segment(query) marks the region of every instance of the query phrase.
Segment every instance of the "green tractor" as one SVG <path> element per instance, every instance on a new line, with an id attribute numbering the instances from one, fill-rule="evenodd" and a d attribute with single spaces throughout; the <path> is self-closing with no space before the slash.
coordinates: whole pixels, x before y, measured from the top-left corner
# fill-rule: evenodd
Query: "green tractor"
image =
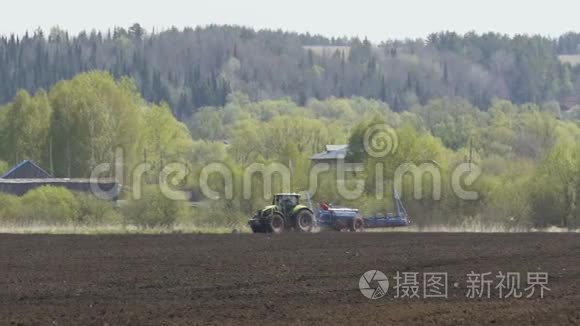
<path id="1" fill-rule="evenodd" d="M 314 214 L 312 210 L 306 206 L 300 204 L 300 195 L 295 193 L 281 193 L 275 195 L 273 199 L 272 204 L 257 212 L 253 218 L 249 220 L 249 225 L 254 233 L 273 233 L 278 234 L 288 230 L 294 230 L 300 232 L 312 232 L 315 226 L 316 222 Z"/>

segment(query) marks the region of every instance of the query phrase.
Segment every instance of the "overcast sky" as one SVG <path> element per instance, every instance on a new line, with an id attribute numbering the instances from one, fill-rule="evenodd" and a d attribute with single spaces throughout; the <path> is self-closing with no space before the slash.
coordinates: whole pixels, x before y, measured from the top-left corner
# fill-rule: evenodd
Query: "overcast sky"
<path id="1" fill-rule="evenodd" d="M 220 24 L 235 24 L 261 28 L 279 28 L 292 31 L 317 33 L 329 36 L 352 36 L 367 37 L 375 42 L 392 38 L 423 37 L 434 31 L 451 30 L 463 33 L 473 30 L 480 32 L 494 31 L 510 34 L 524 33 L 557 36 L 568 31 L 580 31 L 579 1 L 565 0 L 540 1 L 536 0 L 416 0 L 393 1 L 389 0 L 359 0 L 353 1 L 333 0 L 294 0 L 290 1 L 268 0 L 168 0 L 158 1 L 142 0 L 4 0 L 0 7 L 0 34 L 21 33 L 41 27 L 45 30 L 56 25 L 73 32 L 95 29 L 105 30 L 114 26 L 126 27 L 135 22 L 141 23 L 146 29 L 205 25 L 213 23 Z"/>

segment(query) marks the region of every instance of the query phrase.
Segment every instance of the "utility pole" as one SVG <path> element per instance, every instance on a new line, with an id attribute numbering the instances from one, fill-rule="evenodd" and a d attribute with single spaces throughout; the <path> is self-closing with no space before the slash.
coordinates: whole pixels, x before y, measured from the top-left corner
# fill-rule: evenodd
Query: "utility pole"
<path id="1" fill-rule="evenodd" d="M 469 147 L 470 145 L 469 154 L 469 170 L 471 173 L 472 169 L 472 160 L 473 148 L 473 144 L 471 136 L 470 138 L 470 143 Z"/>

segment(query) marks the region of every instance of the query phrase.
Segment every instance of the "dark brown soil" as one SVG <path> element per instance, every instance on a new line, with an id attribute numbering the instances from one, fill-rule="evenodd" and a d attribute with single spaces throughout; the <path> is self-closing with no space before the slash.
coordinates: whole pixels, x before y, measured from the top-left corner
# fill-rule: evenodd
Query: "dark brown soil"
<path id="1" fill-rule="evenodd" d="M 253 325 L 272 324 L 449 325 L 501 324 L 506 325 L 580 325 L 580 234 L 471 234 L 323 233 L 319 234 L 251 235 L 66 236 L 25 235 L 0 235 L 0 324 L 29 325 L 181 325 L 204 324 L 223 325 L 244 324 Z M 359 279 L 364 272 L 375 269 L 383 271 L 391 281 L 396 272 L 447 272 L 449 276 L 449 299 L 395 299 L 392 287 L 384 298 L 376 300 L 366 299 L 358 289 Z M 500 299 L 492 288 L 492 298 L 468 299 L 466 274 L 472 272 L 521 272 L 525 288 L 527 272 L 549 272 L 549 289 L 545 298 Z"/>

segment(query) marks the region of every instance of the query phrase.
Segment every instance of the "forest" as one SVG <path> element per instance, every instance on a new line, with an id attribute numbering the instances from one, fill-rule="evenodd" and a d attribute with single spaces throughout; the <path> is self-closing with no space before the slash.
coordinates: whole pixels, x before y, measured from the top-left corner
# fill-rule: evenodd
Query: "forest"
<path id="1" fill-rule="evenodd" d="M 557 101 L 568 109 L 580 103 L 577 94 L 580 89 L 580 68 L 577 64 L 580 53 L 580 34 L 569 33 L 555 39 L 538 36 L 467 33 L 463 35 L 451 32 L 434 33 L 424 39 L 408 40 L 388 40 L 375 45 L 365 39 L 353 38 L 328 38 L 318 35 L 290 33 L 278 30 L 254 30 L 246 27 L 213 25 L 204 27 L 147 31 L 137 23 L 128 28 L 117 27 L 107 31 L 86 31 L 74 36 L 56 26 L 49 31 L 38 30 L 20 35 L 0 36 L 0 103 L 8 103 L 20 88 L 32 92 L 49 88 L 60 80 L 72 78 L 80 73 L 92 70 L 108 71 L 117 78 L 128 76 L 134 80 L 143 98 L 152 103 L 166 102 L 182 122 L 205 106 L 222 106 L 226 104 L 228 94 L 236 90 L 247 94 L 252 101 L 289 98 L 303 107 L 310 98 L 321 100 L 332 97 L 349 98 L 355 96 L 377 99 L 388 104 L 396 112 L 405 111 L 416 105 L 424 105 L 430 100 L 445 97 L 462 97 L 482 110 L 489 108 L 494 97 L 505 99 L 517 104 Z"/>
<path id="2" fill-rule="evenodd" d="M 20 198 L 0 195 L 0 219 L 5 223 L 93 224 L 114 223 L 153 227 L 181 224 L 237 227 L 267 202 L 260 190 L 243 199 L 240 190 L 244 169 L 254 163 L 281 163 L 292 171 L 291 189 L 282 189 L 280 180 L 273 180 L 274 191 L 300 191 L 307 189 L 311 156 L 330 144 L 350 144 L 348 159 L 359 161 L 367 168 L 349 178 L 366 180 L 364 194 L 356 199 L 341 199 L 332 171 L 321 175 L 319 190 L 313 199 L 362 208 L 364 215 L 393 210 L 390 194 L 381 199 L 375 196 L 377 164 L 381 163 L 383 176 L 391 176 L 400 164 L 435 162 L 443 175 L 442 198 L 413 199 L 414 184 L 407 179 L 401 192 L 410 215 L 418 225 L 499 225 L 509 228 L 580 227 L 580 184 L 579 109 L 573 101 L 580 88 L 580 69 L 559 59 L 559 55 L 573 56 L 579 52 L 580 35 L 568 34 L 556 40 L 540 37 L 439 33 L 422 40 L 389 41 L 377 46 L 357 39 L 329 39 L 318 36 L 226 26 L 147 32 L 137 24 L 126 30 L 120 27 L 109 33 L 90 32 L 72 37 L 56 27 L 46 35 L 41 31 L 22 37 L 0 38 L 0 124 L 0 171 L 26 159 L 33 160 L 57 177 L 86 178 L 97 164 L 114 161 L 114 148 L 123 148 L 126 170 L 146 161 L 154 168 L 146 174 L 145 200 L 134 200 L 125 192 L 128 204 L 120 210 L 107 203 L 61 189 L 37 189 Z M 161 169 L 169 162 L 179 162 L 189 167 L 189 173 L 176 187 L 193 192 L 205 204 L 192 210 L 185 203 L 167 200 L 155 189 Z M 199 179 L 205 166 L 220 162 L 232 171 L 235 192 L 232 198 L 204 198 Z M 398 151 L 379 159 L 360 150 L 366 129 L 385 123 L 397 132 Z M 476 200 L 464 201 L 450 191 L 450 176 L 454 168 L 468 159 L 483 172 L 469 189 L 479 193 Z M 225 181 L 214 175 L 208 179 L 213 190 L 225 194 Z M 252 181 L 258 190 L 264 181 L 257 177 Z"/>

